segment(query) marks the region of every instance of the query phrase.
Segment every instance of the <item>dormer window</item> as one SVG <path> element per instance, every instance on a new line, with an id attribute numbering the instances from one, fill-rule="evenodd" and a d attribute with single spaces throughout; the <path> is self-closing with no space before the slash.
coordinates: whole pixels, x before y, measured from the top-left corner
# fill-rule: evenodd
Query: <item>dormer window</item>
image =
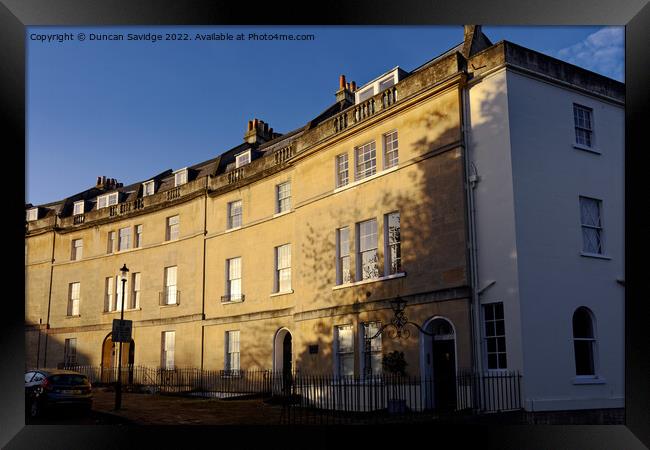
<path id="1" fill-rule="evenodd" d="M 82 199 L 82 201 L 75 202 L 73 208 L 73 215 L 77 215 L 85 213 L 84 208 L 85 203 Z"/>
<path id="2" fill-rule="evenodd" d="M 236 155 L 236 168 L 238 168 L 242 166 L 251 162 L 251 151 L 249 150 L 245 152 L 238 155 Z"/>
<path id="3" fill-rule="evenodd" d="M 118 203 L 118 192 L 114 192 L 114 193 L 103 195 L 98 197 L 97 202 L 97 209 L 101 209 Z"/>
<path id="4" fill-rule="evenodd" d="M 151 195 L 153 195 L 155 190 L 155 185 L 153 180 L 151 180 L 146 182 L 142 183 L 143 187 L 143 197 Z"/>
<path id="5" fill-rule="evenodd" d="M 175 172 L 175 187 L 179 186 L 188 182 L 188 175 L 187 170 L 186 168 L 179 170 Z"/>
<path id="6" fill-rule="evenodd" d="M 355 103 L 360 103 L 398 83 L 399 79 L 400 71 L 399 67 L 395 67 L 395 68 L 371 81 L 365 85 L 360 87 L 355 93 Z"/>
<path id="7" fill-rule="evenodd" d="M 26 220 L 29 221 L 33 221 L 38 219 L 38 208 L 33 208 L 26 211 Z"/>

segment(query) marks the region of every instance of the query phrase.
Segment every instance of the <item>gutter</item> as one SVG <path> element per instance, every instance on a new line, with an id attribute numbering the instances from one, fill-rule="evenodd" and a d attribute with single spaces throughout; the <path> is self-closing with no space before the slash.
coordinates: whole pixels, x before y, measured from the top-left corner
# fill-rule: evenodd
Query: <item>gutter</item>
<path id="1" fill-rule="evenodd" d="M 48 305 L 47 312 L 46 325 L 45 332 L 46 330 L 44 349 L 43 367 L 47 367 L 47 358 L 48 342 L 50 323 L 51 299 L 52 291 L 53 277 L 53 273 L 55 258 L 55 246 L 57 223 L 59 217 L 55 214 L 55 219 L 52 231 L 53 235 L 52 252 L 51 260 L 50 262 L 51 266 L 49 283 L 48 296 Z M 39 333 L 41 332 L 39 329 Z"/>

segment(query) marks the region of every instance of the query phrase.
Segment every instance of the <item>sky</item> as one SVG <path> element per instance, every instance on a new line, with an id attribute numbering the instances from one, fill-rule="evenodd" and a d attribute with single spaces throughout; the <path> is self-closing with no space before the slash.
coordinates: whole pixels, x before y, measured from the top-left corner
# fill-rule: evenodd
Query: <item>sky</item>
<path id="1" fill-rule="evenodd" d="M 242 143 L 248 121 L 257 117 L 282 134 L 300 127 L 333 104 L 341 73 L 360 86 L 398 65 L 409 72 L 463 41 L 463 26 L 264 27 L 256 26 L 147 27 L 28 27 L 27 32 L 27 85 L 26 203 L 38 205 L 60 200 L 94 186 L 98 176 L 114 178 L 125 185 L 142 181 L 168 169 L 174 170 L 206 161 Z M 507 40 L 624 82 L 624 27 L 492 27 L 484 24 L 483 30 L 493 43 Z M 251 33 L 260 36 L 277 34 L 314 36 L 312 40 L 286 40 L 252 39 Z M 196 34 L 232 35 L 232 40 L 196 40 Z M 91 34 L 121 34 L 125 40 L 93 40 Z M 141 35 L 162 35 L 162 40 L 127 40 L 128 34 Z M 167 33 L 188 40 L 165 40 Z"/>

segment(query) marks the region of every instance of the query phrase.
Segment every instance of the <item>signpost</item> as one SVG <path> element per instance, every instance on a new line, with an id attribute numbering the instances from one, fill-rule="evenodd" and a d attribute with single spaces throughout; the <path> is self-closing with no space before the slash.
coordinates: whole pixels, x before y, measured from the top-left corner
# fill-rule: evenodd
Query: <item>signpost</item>
<path id="1" fill-rule="evenodd" d="M 127 343 L 131 341 L 132 331 L 132 320 L 126 320 L 114 319 L 113 322 L 112 334 L 112 338 L 113 342 L 122 342 Z"/>

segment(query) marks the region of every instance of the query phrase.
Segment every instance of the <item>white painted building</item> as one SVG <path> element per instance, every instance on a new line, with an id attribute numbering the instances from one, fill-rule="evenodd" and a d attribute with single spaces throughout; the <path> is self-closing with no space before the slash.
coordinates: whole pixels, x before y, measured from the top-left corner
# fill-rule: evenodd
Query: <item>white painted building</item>
<path id="1" fill-rule="evenodd" d="M 624 407 L 624 84 L 504 41 L 479 51 L 468 58 L 468 70 L 475 68 L 465 91 L 467 169 L 471 195 L 468 209 L 475 228 L 477 307 L 474 315 L 478 363 L 484 371 L 521 370 L 523 405 L 529 411 L 617 408 Z M 469 32 L 480 33 L 480 28 L 466 27 Z"/>

